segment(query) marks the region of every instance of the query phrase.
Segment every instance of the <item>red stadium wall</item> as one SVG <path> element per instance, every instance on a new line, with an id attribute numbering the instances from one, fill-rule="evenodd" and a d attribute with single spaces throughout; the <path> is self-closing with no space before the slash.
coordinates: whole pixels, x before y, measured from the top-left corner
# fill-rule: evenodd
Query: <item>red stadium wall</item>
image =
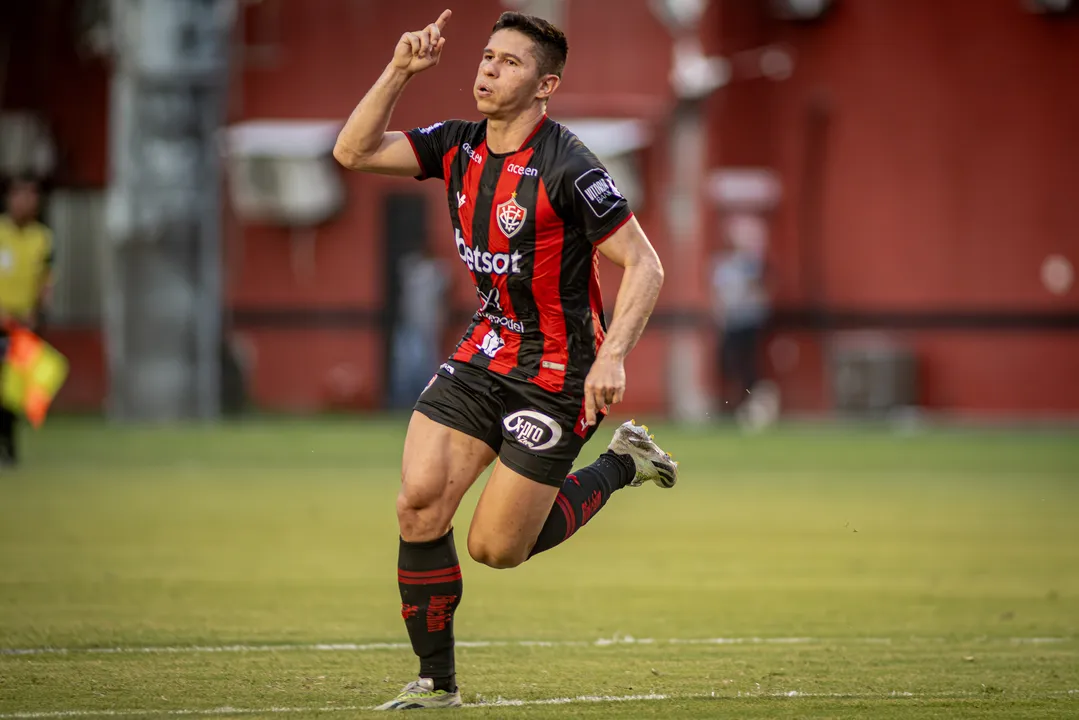
<path id="1" fill-rule="evenodd" d="M 784 326 L 782 311 L 817 307 L 826 312 L 858 314 L 866 324 L 888 331 L 892 323 L 907 328 L 897 334 L 919 354 L 923 400 L 929 407 L 974 412 L 1075 412 L 1079 407 L 1079 340 L 1076 336 L 1079 290 L 1053 295 L 1041 284 L 1040 267 L 1047 255 L 1060 253 L 1079 265 L 1079 93 L 1079 21 L 1028 15 L 1019 2 L 839 2 L 820 22 L 804 25 L 772 21 L 750 3 L 725 2 L 723 48 L 728 53 L 770 41 L 787 43 L 796 53 L 796 73 L 786 82 L 753 81 L 732 85 L 713 119 L 715 164 L 764 164 L 782 174 L 786 196 L 775 217 L 772 253 L 773 289 L 780 313 L 777 332 L 800 343 L 803 365 L 780 377 L 791 406 L 807 409 L 825 408 L 828 396 L 821 369 L 822 334 Z"/>
<path id="2" fill-rule="evenodd" d="M 1079 97 L 1073 88 L 1079 69 L 1079 22 L 1027 15 L 1019 1 L 939 3 L 934 0 L 840 0 L 820 22 L 803 25 L 771 20 L 762 1 L 715 0 L 705 44 L 724 55 L 779 40 L 794 49 L 797 69 L 788 81 L 738 80 L 708 102 L 713 141 L 711 165 L 766 165 L 782 175 L 785 195 L 773 221 L 772 282 L 777 308 L 774 336 L 796 342 L 798 362 L 777 375 L 789 409 L 819 411 L 830 404 L 822 359 L 827 335 L 805 317 L 808 308 L 895 333 L 920 355 L 923 403 L 934 409 L 1011 414 L 1079 411 L 1078 290 L 1055 296 L 1043 289 L 1038 270 L 1046 254 L 1061 253 L 1079 265 L 1079 139 Z M 285 231 L 226 222 L 227 291 L 236 335 L 255 360 L 252 390 L 257 404 L 271 408 L 378 407 L 384 378 L 381 326 L 383 201 L 392 191 L 422 191 L 428 196 L 432 240 L 448 227 L 438 184 L 348 175 L 349 202 L 342 216 L 317 231 L 312 280 L 295 270 L 294 238 Z M 245 63 L 236 71 L 233 118 L 344 118 L 383 67 L 399 33 L 437 16 L 442 2 L 366 3 L 326 0 L 312 13 L 308 3 L 266 0 L 245 6 Z M 647 117 L 656 127 L 657 142 L 643 154 L 647 186 L 654 195 L 665 186 L 666 156 L 662 128 L 668 104 L 669 41 L 643 0 L 621 3 L 619 22 L 612 22 L 606 1 L 570 0 L 567 25 L 572 47 L 569 75 L 551 114 Z M 52 65 L 37 64 L 32 53 L 15 53 L 3 106 L 48 108 L 63 151 L 64 184 L 100 185 L 106 174 L 107 69 L 100 63 L 84 63 L 56 37 Z M 416 79 L 398 108 L 394 123 L 405 127 L 474 113 L 469 90 L 479 51 L 501 6 L 494 0 L 475 0 L 452 21 L 448 51 L 439 70 Z M 669 321 L 689 314 L 700 321 L 708 304 L 701 278 L 692 278 L 692 290 L 676 308 L 665 294 L 655 323 L 630 359 L 630 411 L 664 410 Z M 56 328 L 49 335 L 73 360 L 73 374 L 59 401 L 68 408 L 100 407 L 105 377 L 97 332 Z M 662 256 L 668 248 L 658 199 L 640 217 Z M 462 311 L 475 304 L 471 291 L 459 276 L 453 299 Z M 611 308 L 618 275 L 604 274 L 606 303 Z M 452 260 L 452 243 L 435 243 Z"/>

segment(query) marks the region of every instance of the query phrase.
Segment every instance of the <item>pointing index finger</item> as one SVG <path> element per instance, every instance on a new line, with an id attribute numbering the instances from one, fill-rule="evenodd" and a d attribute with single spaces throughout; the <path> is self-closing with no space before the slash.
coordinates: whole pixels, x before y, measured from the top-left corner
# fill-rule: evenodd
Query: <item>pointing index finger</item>
<path id="1" fill-rule="evenodd" d="M 444 28 L 450 19 L 452 15 L 452 11 L 448 9 L 445 9 L 438 19 L 435 24 L 440 31 Z"/>

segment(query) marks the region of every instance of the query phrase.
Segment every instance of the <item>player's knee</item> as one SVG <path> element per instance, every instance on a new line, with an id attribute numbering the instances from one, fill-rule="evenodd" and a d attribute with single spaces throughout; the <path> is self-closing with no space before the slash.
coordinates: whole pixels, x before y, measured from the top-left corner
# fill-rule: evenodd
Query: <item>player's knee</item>
<path id="1" fill-rule="evenodd" d="M 489 540 L 470 534 L 468 541 L 468 550 L 471 557 L 477 562 L 485 565 L 494 569 L 509 569 L 521 565 L 527 558 L 527 550 L 513 547 L 507 544 Z"/>
<path id="2" fill-rule="evenodd" d="M 399 491 L 396 504 L 397 516 L 402 536 L 410 540 L 419 541 L 436 538 L 442 533 L 445 522 L 444 514 L 440 509 L 441 494 L 421 485 L 411 484 L 406 481 Z"/>

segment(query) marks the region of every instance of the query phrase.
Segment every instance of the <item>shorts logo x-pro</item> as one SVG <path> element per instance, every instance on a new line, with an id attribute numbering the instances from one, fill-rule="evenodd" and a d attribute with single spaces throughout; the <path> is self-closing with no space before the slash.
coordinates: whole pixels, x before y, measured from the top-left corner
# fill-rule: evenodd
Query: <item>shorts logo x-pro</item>
<path id="1" fill-rule="evenodd" d="M 522 410 L 508 415 L 503 421 L 503 425 L 507 432 L 513 435 L 517 442 L 523 446 L 533 451 L 540 451 L 549 449 L 555 446 L 561 439 L 563 432 L 559 424 L 549 416 L 534 410 Z"/>

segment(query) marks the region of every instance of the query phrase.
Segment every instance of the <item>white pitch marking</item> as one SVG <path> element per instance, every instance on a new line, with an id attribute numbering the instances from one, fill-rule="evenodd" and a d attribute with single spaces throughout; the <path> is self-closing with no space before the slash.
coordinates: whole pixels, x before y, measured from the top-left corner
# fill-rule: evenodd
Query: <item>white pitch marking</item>
<path id="1" fill-rule="evenodd" d="M 883 700 L 906 699 L 939 700 L 978 697 L 981 693 L 970 691 L 961 691 L 941 693 L 915 693 L 903 691 L 880 693 L 836 693 L 804 692 L 794 690 L 782 692 L 739 692 L 735 694 L 700 693 L 694 694 L 657 694 L 614 696 L 581 696 L 526 700 L 498 698 L 465 704 L 465 707 L 478 707 L 560 705 L 580 703 L 606 703 L 725 698 L 759 699 L 780 698 Z M 5 713 L 0 715 L 0 720 L 56 720 L 64 718 L 93 717 L 170 716 L 206 716 L 354 712 L 374 709 L 366 706 L 330 706 L 241 708 L 226 706 L 217 708 L 195 709 L 67 710 Z M 1079 690 L 1071 689 L 1026 695 L 1025 698 L 1043 698 L 1079 695 Z"/>
<path id="2" fill-rule="evenodd" d="M 1074 641 L 1069 637 L 991 638 L 981 637 L 972 639 L 912 636 L 907 638 L 861 637 L 841 638 L 807 637 L 738 637 L 653 639 L 626 636 L 600 639 L 591 642 L 575 640 L 458 641 L 456 646 L 465 648 L 518 647 L 606 647 L 622 645 L 731 645 L 754 644 L 784 645 L 805 644 L 873 645 L 907 641 L 956 644 L 998 642 L 1010 642 L 1014 644 L 1056 644 Z M 160 646 L 71 647 L 0 648 L 0 656 L 60 655 L 73 654 L 198 654 L 280 652 L 287 651 L 338 652 L 363 652 L 387 650 L 408 650 L 411 646 L 407 643 L 376 642 L 369 643 L 254 644 Z"/>
<path id="3" fill-rule="evenodd" d="M 702 695 L 670 695 L 653 693 L 644 695 L 608 696 L 583 696 L 528 700 L 523 700 L 499 698 L 491 700 L 485 700 L 475 703 L 466 703 L 464 707 L 520 706 L 543 705 L 557 705 L 577 703 L 630 702 L 641 701 L 650 701 L 674 699 L 688 699 L 706 697 Z"/>
<path id="4" fill-rule="evenodd" d="M 207 709 L 188 709 L 72 710 L 6 713 L 0 715 L 0 720 L 41 720 L 80 717 L 178 716 L 197 716 L 310 713 L 354 712 L 375 709 L 371 707 L 349 706 L 295 707 L 239 708 L 226 706 Z M 675 696 L 657 694 L 610 696 L 582 696 L 525 700 L 500 698 L 465 704 L 465 707 L 556 705 L 579 703 L 590 703 L 650 701 L 671 699 Z M 678 696 L 688 698 L 694 696 Z"/>
<path id="5" fill-rule="evenodd" d="M 19 712 L 0 715 L 3 720 L 21 720 L 50 719 L 76 717 L 119 717 L 142 716 L 201 716 L 263 714 L 279 714 L 309 712 L 338 712 L 345 711 L 354 712 L 372 709 L 368 707 L 354 706 L 241 708 L 225 706 L 216 708 L 202 709 L 182 709 L 166 710 L 162 709 L 142 710 L 76 710 L 25 712 Z"/>
<path id="6" fill-rule="evenodd" d="M 857 644 L 878 643 L 890 643 L 890 639 L 880 638 L 853 638 L 838 640 L 808 637 L 776 637 L 772 638 L 752 637 L 739 637 L 736 638 L 673 639 L 667 641 L 672 644 L 715 644 L 719 645 L 730 644 L 813 644 L 827 642 L 852 642 Z"/>

